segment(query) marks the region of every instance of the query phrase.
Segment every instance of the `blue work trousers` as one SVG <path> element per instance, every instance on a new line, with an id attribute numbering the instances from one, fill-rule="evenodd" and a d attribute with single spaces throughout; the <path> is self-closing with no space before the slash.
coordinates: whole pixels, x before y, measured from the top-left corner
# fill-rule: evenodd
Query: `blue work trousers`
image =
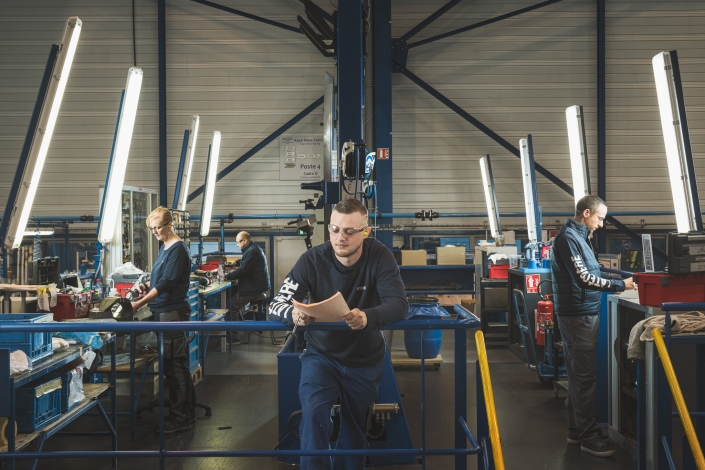
<path id="1" fill-rule="evenodd" d="M 378 387 L 382 377 L 381 367 L 352 368 L 344 366 L 309 347 L 301 356 L 302 368 L 299 389 L 299 394 L 302 407 L 302 416 L 300 426 L 301 450 L 322 450 L 330 448 L 329 441 L 332 429 L 331 410 L 337 399 L 340 398 L 340 430 L 337 442 L 337 449 L 367 449 L 366 426 L 369 409 L 376 399 Z M 365 456 L 338 456 L 333 458 L 326 456 L 303 456 L 300 461 L 302 470 L 364 470 Z"/>

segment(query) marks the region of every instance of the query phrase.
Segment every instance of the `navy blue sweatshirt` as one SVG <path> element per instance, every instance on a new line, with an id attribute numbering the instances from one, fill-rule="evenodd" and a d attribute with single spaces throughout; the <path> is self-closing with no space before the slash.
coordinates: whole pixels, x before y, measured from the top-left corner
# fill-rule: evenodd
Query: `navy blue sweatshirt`
<path id="1" fill-rule="evenodd" d="M 589 231 L 588 227 L 572 219 L 567 219 L 565 224 L 559 231 L 553 242 L 552 276 L 555 310 L 558 315 L 596 315 L 600 312 L 601 291 L 620 292 L 625 290 L 624 280 L 612 278 L 603 278 L 600 270 L 600 266 L 588 241 Z"/>
<path id="2" fill-rule="evenodd" d="M 226 276 L 226 280 L 239 280 L 238 285 L 240 295 L 247 296 L 261 294 L 270 289 L 269 280 L 269 276 L 267 260 L 261 248 L 250 240 L 242 252 L 242 258 L 240 263 L 240 267 L 230 272 Z"/>
<path id="3" fill-rule="evenodd" d="M 190 311 L 190 306 L 187 300 L 190 274 L 190 255 L 188 249 L 183 241 L 177 241 L 170 248 L 165 250 L 163 244 L 160 249 L 158 257 L 154 265 L 150 279 L 150 288 L 155 288 L 160 295 L 149 303 L 150 310 L 155 313 L 160 313 L 175 310 L 182 314 Z"/>
<path id="4" fill-rule="evenodd" d="M 337 260 L 330 241 L 312 248 L 301 256 L 286 278 L 279 292 L 270 305 L 269 312 L 271 316 L 293 327 L 292 313 L 293 307 L 292 298 L 302 303 L 308 294 L 310 303 L 320 302 L 329 298 L 339 291 L 351 309 L 358 308 L 367 314 L 367 325 L 363 330 L 335 331 L 310 330 L 305 333 L 307 344 L 326 356 L 350 367 L 371 367 L 380 363 L 384 354 L 384 343 L 380 328 L 388 324 L 405 319 L 408 309 L 405 292 L 397 263 L 389 249 L 377 240 L 369 238 L 364 240 L 361 257 L 352 267 L 346 267 Z"/>

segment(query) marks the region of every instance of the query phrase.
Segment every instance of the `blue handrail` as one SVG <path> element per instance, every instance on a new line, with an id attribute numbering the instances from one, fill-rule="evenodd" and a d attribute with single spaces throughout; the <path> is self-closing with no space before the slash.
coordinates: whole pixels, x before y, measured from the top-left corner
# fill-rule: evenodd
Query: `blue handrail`
<path id="1" fill-rule="evenodd" d="M 363 455 L 375 456 L 392 454 L 421 456 L 432 455 L 456 456 L 456 469 L 466 469 L 465 456 L 476 454 L 481 458 L 485 469 L 490 470 L 486 436 L 480 436 L 481 445 L 469 429 L 463 411 L 455 413 L 461 436 L 466 437 L 472 447 L 467 448 L 456 440 L 456 448 L 427 448 L 423 442 L 421 448 L 403 449 L 310 450 L 188 450 L 170 451 L 164 450 L 163 434 L 160 433 L 159 450 L 141 451 L 80 451 L 39 453 L 31 452 L 0 453 L 0 461 L 27 458 L 140 458 L 151 457 L 160 459 L 160 468 L 164 466 L 164 458 L 209 457 L 245 457 Z M 158 332 L 159 370 L 163 371 L 163 332 L 187 331 L 289 331 L 289 327 L 283 323 L 266 321 L 246 322 L 191 322 L 121 322 L 100 324 L 101 331 L 121 333 L 133 332 L 137 333 L 154 331 Z M 456 330 L 456 343 L 460 337 L 464 345 L 465 330 L 479 327 L 481 320 L 461 306 L 455 306 L 460 318 L 453 320 L 404 320 L 382 327 L 388 330 L 424 330 L 431 329 Z M 0 333 L 52 331 L 59 332 L 76 332 L 95 331 L 96 322 L 77 322 L 73 323 L 36 323 L 0 324 Z M 462 394 L 461 402 L 465 402 L 466 393 L 464 376 L 465 360 L 462 356 L 461 364 L 456 364 L 456 394 Z M 341 323 L 314 323 L 300 329 L 323 330 L 348 330 L 347 324 Z M 164 386 L 159 386 L 159 407 L 160 421 L 163 417 Z M 484 398 L 479 398 L 477 405 L 481 410 L 485 407 Z M 459 372 L 463 376 L 462 383 L 458 384 L 457 376 Z M 163 377 L 160 371 L 160 384 L 163 385 Z"/>

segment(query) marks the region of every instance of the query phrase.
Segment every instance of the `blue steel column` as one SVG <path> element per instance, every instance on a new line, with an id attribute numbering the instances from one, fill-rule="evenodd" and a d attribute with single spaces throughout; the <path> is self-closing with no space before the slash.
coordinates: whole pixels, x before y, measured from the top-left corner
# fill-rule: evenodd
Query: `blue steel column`
<path id="1" fill-rule="evenodd" d="M 374 117 L 375 141 L 376 148 L 389 148 L 389 160 L 377 160 L 375 165 L 376 183 L 376 205 L 381 213 L 393 213 L 393 185 L 392 114 L 392 73 L 391 50 L 392 45 L 391 32 L 391 0 L 378 0 L 373 3 L 374 38 L 374 105 L 375 113 Z M 374 237 L 391 249 L 393 245 L 393 233 L 389 231 L 378 231 Z M 392 225 L 393 219 L 389 218 L 379 218 L 376 223 L 382 225 Z"/>
<path id="2" fill-rule="evenodd" d="M 605 44 L 606 0 L 597 0 L 597 125 L 598 169 L 598 196 L 607 202 L 606 193 L 606 65 Z M 606 242 L 606 230 L 603 228 L 598 230 L 598 250 L 604 253 L 607 251 Z"/>
<path id="3" fill-rule="evenodd" d="M 161 206 L 166 207 L 167 203 L 167 127 L 166 104 L 166 60 L 165 15 L 165 0 L 158 0 L 158 71 L 159 127 L 159 198 Z"/>
<path id="4" fill-rule="evenodd" d="M 338 55 L 337 59 L 338 79 L 338 99 L 339 105 L 338 136 L 341 143 L 348 141 L 361 142 L 363 138 L 363 90 L 364 86 L 363 77 L 364 66 L 363 61 L 362 16 L 362 4 L 360 0 L 340 0 L 338 4 Z"/>

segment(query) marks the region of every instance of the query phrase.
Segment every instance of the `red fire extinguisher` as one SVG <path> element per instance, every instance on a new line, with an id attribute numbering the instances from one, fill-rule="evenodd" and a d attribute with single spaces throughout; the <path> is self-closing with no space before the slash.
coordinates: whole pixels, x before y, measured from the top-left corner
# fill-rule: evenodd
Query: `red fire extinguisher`
<path id="1" fill-rule="evenodd" d="M 550 298 L 554 294 L 541 294 L 540 286 L 545 282 L 552 282 L 548 279 L 540 282 L 538 288 L 538 292 L 541 298 L 541 300 L 537 303 L 536 318 L 536 345 L 545 345 L 545 330 L 539 327 L 540 324 L 550 323 L 554 323 L 554 303 Z"/>

